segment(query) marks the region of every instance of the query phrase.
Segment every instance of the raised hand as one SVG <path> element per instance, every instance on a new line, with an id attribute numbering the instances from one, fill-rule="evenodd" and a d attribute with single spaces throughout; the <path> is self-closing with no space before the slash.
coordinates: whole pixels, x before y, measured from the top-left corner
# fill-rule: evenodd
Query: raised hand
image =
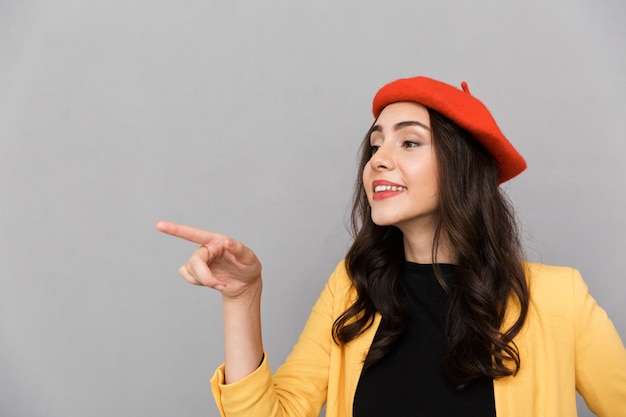
<path id="1" fill-rule="evenodd" d="M 193 253 L 187 262 L 179 268 L 180 275 L 192 284 L 210 287 L 220 291 L 224 297 L 233 298 L 238 298 L 251 291 L 256 293 L 261 285 L 261 264 L 253 251 L 238 241 L 224 235 L 188 226 L 161 221 L 156 224 L 157 229 L 162 232 L 201 245 Z"/>
<path id="2" fill-rule="evenodd" d="M 261 265 L 253 251 L 237 241 L 227 236 L 187 226 L 166 222 L 158 222 L 156 226 L 159 231 L 201 245 L 192 255 L 186 264 L 180 266 L 179 273 L 190 283 L 214 288 L 222 293 L 224 325 L 225 383 L 230 383 L 240 380 L 255 370 L 263 357 L 263 348 L 261 331 L 260 302 L 262 285 L 261 274 Z"/>

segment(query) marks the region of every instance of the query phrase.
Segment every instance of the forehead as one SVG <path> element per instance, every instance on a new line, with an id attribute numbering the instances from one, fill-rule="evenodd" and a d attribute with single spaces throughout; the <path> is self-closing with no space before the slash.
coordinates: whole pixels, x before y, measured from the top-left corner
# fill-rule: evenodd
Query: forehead
<path id="1" fill-rule="evenodd" d="M 416 102 L 399 102 L 390 104 L 383 109 L 377 119 L 374 125 L 380 126 L 384 128 L 395 124 L 399 122 L 412 121 L 417 121 L 427 126 L 430 126 L 430 116 L 426 107 Z"/>

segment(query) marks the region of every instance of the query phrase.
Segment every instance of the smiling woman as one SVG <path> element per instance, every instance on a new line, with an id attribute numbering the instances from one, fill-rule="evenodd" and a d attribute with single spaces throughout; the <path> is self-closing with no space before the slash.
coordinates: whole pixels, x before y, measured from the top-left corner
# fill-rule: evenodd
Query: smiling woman
<path id="1" fill-rule="evenodd" d="M 592 411 L 601 416 L 626 415 L 626 350 L 610 320 L 590 295 L 577 270 L 529 263 L 524 260 L 513 209 L 499 185 L 524 171 L 527 164 L 502 133 L 488 109 L 462 83 L 462 89 L 424 77 L 397 80 L 381 88 L 373 100 L 374 121 L 363 142 L 352 215 L 354 241 L 343 262 L 338 265 L 314 307 L 299 340 L 284 364 L 272 376 L 262 344 L 260 309 L 262 283 L 260 263 L 251 249 L 226 236 L 162 221 L 156 226 L 163 232 L 201 245 L 179 272 L 189 283 L 211 287 L 221 292 L 224 312 L 225 362 L 211 379 L 213 393 L 222 416 L 317 416 L 325 403 L 328 417 L 405 415 L 522 417 L 546 415 L 576 416 L 575 390 L 581 393 Z"/>

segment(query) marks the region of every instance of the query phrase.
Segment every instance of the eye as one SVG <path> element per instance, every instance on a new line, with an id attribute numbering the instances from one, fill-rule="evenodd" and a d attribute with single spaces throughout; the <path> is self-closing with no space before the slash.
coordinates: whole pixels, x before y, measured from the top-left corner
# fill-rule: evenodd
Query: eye
<path id="1" fill-rule="evenodd" d="M 409 140 L 405 140 L 402 144 L 402 147 L 405 148 L 410 148 L 419 147 L 420 145 L 420 143 L 413 141 Z"/>
<path id="2" fill-rule="evenodd" d="M 379 146 L 377 145 L 371 145 L 370 148 L 370 154 L 373 155 L 379 148 Z"/>

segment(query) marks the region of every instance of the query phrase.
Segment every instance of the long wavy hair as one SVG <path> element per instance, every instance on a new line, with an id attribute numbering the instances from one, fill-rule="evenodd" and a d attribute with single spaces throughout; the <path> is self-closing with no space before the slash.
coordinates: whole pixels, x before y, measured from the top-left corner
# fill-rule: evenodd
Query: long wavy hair
<path id="1" fill-rule="evenodd" d="M 513 339 L 522 328 L 528 311 L 529 292 L 522 262 L 523 254 L 513 209 L 498 184 L 498 165 L 488 152 L 466 131 L 438 112 L 429 109 L 434 150 L 438 165 L 439 206 L 432 250 L 432 260 L 437 278 L 447 293 L 447 311 L 445 324 L 446 346 L 444 369 L 448 378 L 460 388 L 481 377 L 493 379 L 516 374 L 520 367 L 520 355 Z M 361 175 L 358 175 L 353 202 L 351 225 L 354 241 L 346 255 L 346 266 L 357 295 L 356 301 L 334 322 L 332 332 L 336 344 L 347 344 L 373 325 L 376 312 L 382 315 L 381 325 L 365 359 L 364 371 L 383 357 L 407 326 L 407 314 L 398 285 L 398 279 L 405 262 L 402 232 L 394 226 L 378 226 L 373 223 Z M 454 280 L 446 282 L 437 265 L 437 247 L 443 240 L 456 250 L 457 262 Z M 519 313 L 510 328 L 502 329 L 504 316 L 511 301 L 519 306 Z M 369 142 L 370 130 L 363 141 L 359 169 L 360 174 L 372 156 Z"/>

